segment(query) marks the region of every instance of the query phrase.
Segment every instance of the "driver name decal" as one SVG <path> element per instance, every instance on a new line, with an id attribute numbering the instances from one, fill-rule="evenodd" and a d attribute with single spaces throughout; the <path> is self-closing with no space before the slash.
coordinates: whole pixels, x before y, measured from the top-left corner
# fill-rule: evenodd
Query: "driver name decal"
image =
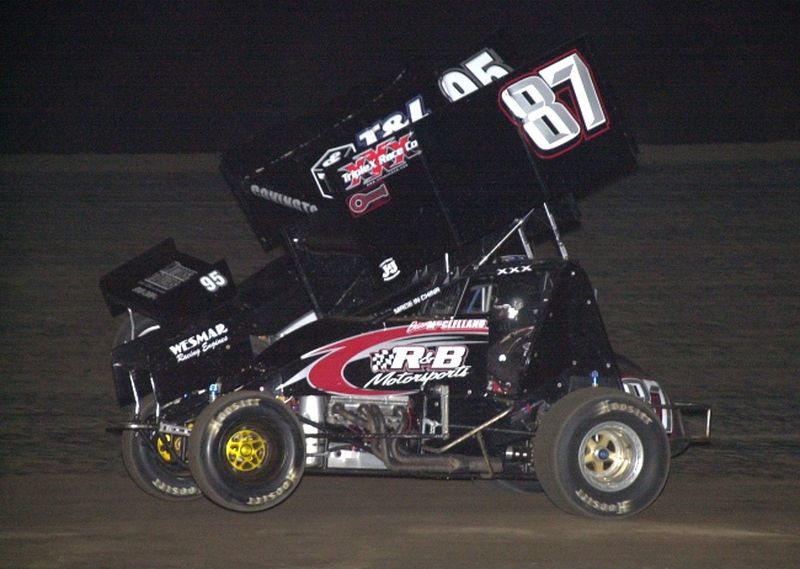
<path id="1" fill-rule="evenodd" d="M 408 333 L 414 333 L 422 330 L 431 332 L 432 331 L 465 330 L 488 331 L 488 321 L 485 319 L 453 319 L 449 320 L 439 320 L 417 321 L 412 322 L 408 327 Z"/>

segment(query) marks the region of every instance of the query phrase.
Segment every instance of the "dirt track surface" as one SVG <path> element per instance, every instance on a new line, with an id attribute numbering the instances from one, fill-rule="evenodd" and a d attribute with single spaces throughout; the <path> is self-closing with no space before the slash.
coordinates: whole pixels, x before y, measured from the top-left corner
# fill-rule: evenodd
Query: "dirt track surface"
<path id="1" fill-rule="evenodd" d="M 239 280 L 263 265 L 264 257 L 218 175 L 210 172 L 32 171 L 1 171 L 0 315 L 0 568 L 182 568 L 262 567 L 358 569 L 363 568 L 561 568 L 800 567 L 800 404 L 798 397 L 800 306 L 799 156 L 794 151 L 775 160 L 701 161 L 690 164 L 677 159 L 683 151 L 675 148 L 674 160 L 647 161 L 637 173 L 583 202 L 584 228 L 565 238 L 573 258 L 580 258 L 593 280 L 614 347 L 651 370 L 677 399 L 711 402 L 715 410 L 715 442 L 675 459 L 666 491 L 650 509 L 632 520 L 602 523 L 558 512 L 541 493 L 526 496 L 505 492 L 487 483 L 307 476 L 293 496 L 276 510 L 250 516 L 227 512 L 202 499 L 188 504 L 162 502 L 144 495 L 124 475 L 117 438 L 104 432 L 105 423 L 126 416 L 114 406 L 107 351 L 116 325 L 105 312 L 96 283 L 100 275 L 167 236 L 174 236 L 181 250 L 212 261 L 226 256 Z"/>

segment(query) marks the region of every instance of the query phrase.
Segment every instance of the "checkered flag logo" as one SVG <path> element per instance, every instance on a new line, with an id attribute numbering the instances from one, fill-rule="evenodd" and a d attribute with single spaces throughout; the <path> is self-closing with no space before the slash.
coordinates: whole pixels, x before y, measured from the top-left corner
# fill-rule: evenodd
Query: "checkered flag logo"
<path id="1" fill-rule="evenodd" d="M 392 350 L 386 349 L 382 349 L 371 354 L 371 368 L 374 373 L 381 372 L 388 370 L 393 362 L 394 356 Z"/>

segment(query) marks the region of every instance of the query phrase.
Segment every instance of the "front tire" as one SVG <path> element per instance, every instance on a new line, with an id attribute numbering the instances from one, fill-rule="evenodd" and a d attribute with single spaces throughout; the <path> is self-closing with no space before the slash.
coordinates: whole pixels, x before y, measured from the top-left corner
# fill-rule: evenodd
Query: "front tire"
<path id="1" fill-rule="evenodd" d="M 169 452 L 168 444 L 179 451 L 186 442 L 186 437 L 172 437 L 168 435 L 159 435 L 156 431 L 136 430 L 125 430 L 122 435 L 122 450 L 123 462 L 130 477 L 138 487 L 148 494 L 163 499 L 173 501 L 185 501 L 195 499 L 201 496 L 201 492 L 187 468 Z M 144 401 L 139 416 L 146 421 L 152 419 L 154 404 L 152 396 Z"/>
<path id="2" fill-rule="evenodd" d="M 236 392 L 219 398 L 208 406 L 198 417 L 189 441 L 190 467 L 196 481 L 203 493 L 216 504 L 231 510 L 243 512 L 261 511 L 278 505 L 294 491 L 302 477 L 305 461 L 305 445 L 303 431 L 292 411 L 279 401 L 268 395 L 258 392 Z"/>
<path id="3" fill-rule="evenodd" d="M 647 508 L 661 493 L 668 477 L 670 458 L 669 441 L 662 425 L 649 405 L 621 391 L 607 388 L 584 388 L 571 393 L 555 403 L 543 418 L 534 442 L 534 454 L 536 474 L 548 498 L 558 507 L 570 513 L 599 518 L 621 518 L 631 516 Z"/>

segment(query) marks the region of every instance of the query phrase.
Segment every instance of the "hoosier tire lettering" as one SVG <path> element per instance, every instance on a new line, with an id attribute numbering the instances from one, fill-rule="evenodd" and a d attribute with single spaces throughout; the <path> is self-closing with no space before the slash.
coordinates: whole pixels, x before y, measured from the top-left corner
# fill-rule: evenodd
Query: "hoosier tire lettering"
<path id="1" fill-rule="evenodd" d="M 139 488 L 148 494 L 165 500 L 182 501 L 194 499 L 201 496 L 201 491 L 184 464 L 165 453 L 159 451 L 158 433 L 141 430 L 126 430 L 122 436 L 122 455 L 124 465 L 130 477 Z M 151 395 L 144 400 L 139 417 L 140 420 L 151 420 L 156 406 Z"/>
<path id="2" fill-rule="evenodd" d="M 259 405 L 260 400 L 253 398 L 251 399 L 247 399 L 240 401 L 236 401 L 219 413 L 215 418 L 215 423 L 221 424 L 233 413 L 240 409 Z"/>
<path id="3" fill-rule="evenodd" d="M 632 414 L 646 424 L 648 425 L 654 420 L 649 415 L 633 405 L 625 403 L 607 401 L 598 402 L 597 409 L 597 415 L 603 415 L 615 411 L 619 411 Z"/>
<path id="4" fill-rule="evenodd" d="M 614 513 L 618 515 L 624 515 L 631 509 L 631 501 L 627 500 L 613 504 L 604 503 L 592 498 L 582 490 L 578 489 L 575 493 L 578 498 L 583 502 L 594 509 L 604 513 Z"/>
<path id="5" fill-rule="evenodd" d="M 209 404 L 197 418 L 189 441 L 190 467 L 199 487 L 210 500 L 227 509 L 243 512 L 254 512 L 274 507 L 287 498 L 296 488 L 302 476 L 305 464 L 305 442 L 302 429 L 293 412 L 272 396 L 261 392 L 243 391 L 224 395 Z"/>
<path id="6" fill-rule="evenodd" d="M 279 488 L 269 494 L 262 496 L 248 498 L 248 505 L 259 505 L 266 504 L 281 497 L 285 493 L 292 487 L 296 477 L 295 473 L 291 473 Z"/>
<path id="7" fill-rule="evenodd" d="M 194 486 L 186 487 L 178 487 L 164 482 L 157 478 L 152 481 L 152 485 L 160 492 L 171 495 L 180 497 L 187 496 L 199 496 L 200 492 L 198 488 Z"/>
<path id="8" fill-rule="evenodd" d="M 666 432 L 648 404 L 620 390 L 597 387 L 587 387 L 572 392 L 557 401 L 542 418 L 534 440 L 534 468 L 538 479 L 548 498 L 557 506 L 567 512 L 601 518 L 632 516 L 648 507 L 662 491 L 669 473 L 670 450 Z"/>

